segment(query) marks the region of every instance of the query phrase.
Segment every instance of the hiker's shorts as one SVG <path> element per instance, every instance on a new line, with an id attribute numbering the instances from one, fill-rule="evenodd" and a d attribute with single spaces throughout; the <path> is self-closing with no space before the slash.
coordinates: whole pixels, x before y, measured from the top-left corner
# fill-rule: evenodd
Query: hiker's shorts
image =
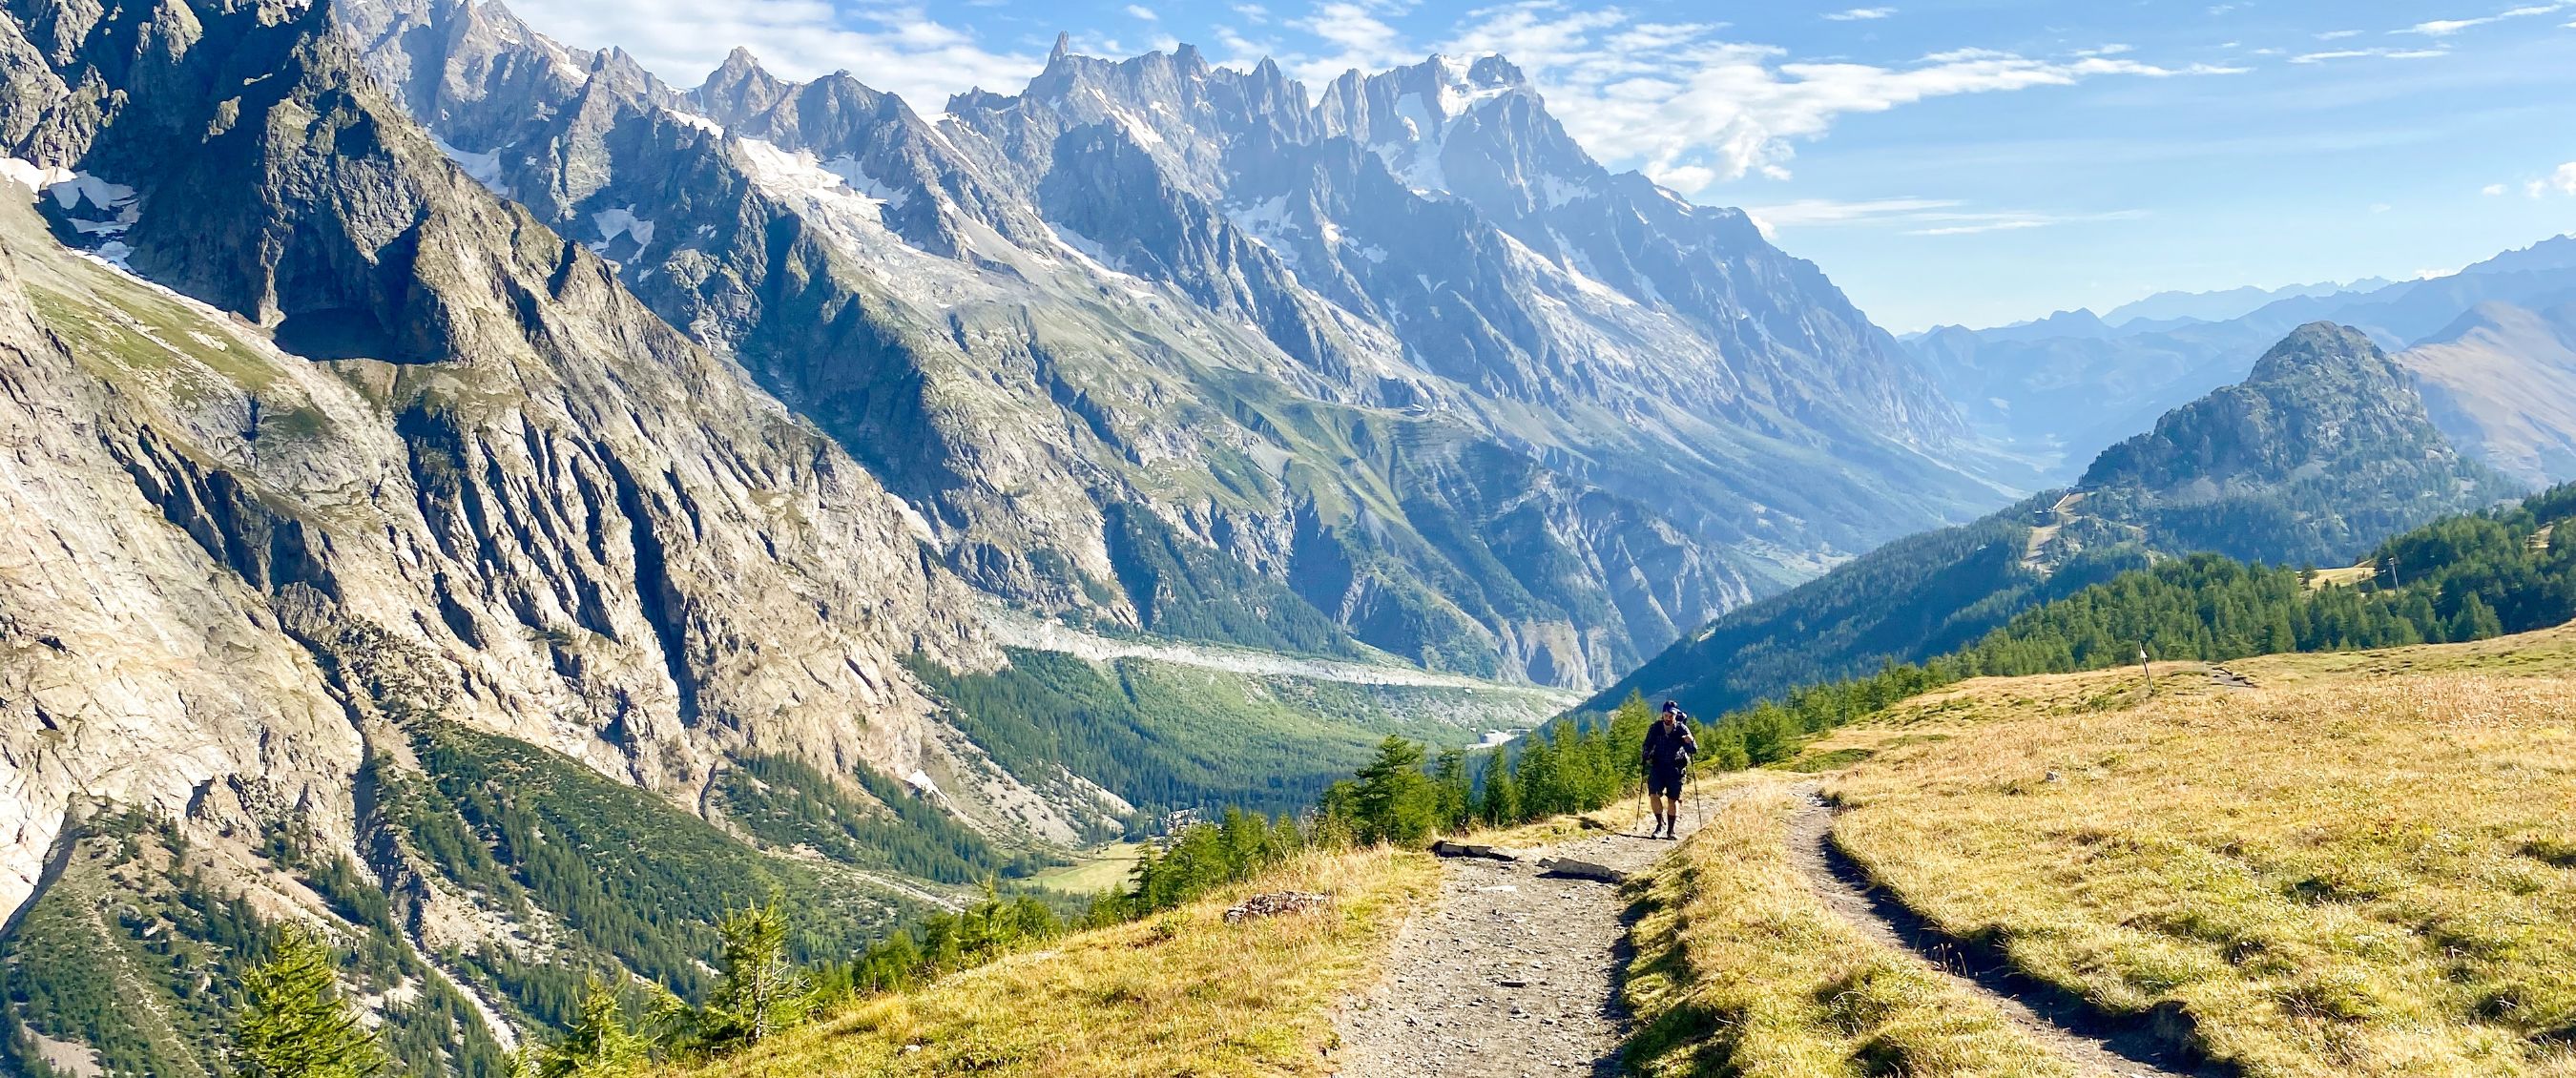
<path id="1" fill-rule="evenodd" d="M 1651 796 L 1677 798 L 1681 796 L 1684 783 L 1684 769 L 1676 768 L 1667 769 L 1659 768 L 1648 773 L 1647 790 Z"/>

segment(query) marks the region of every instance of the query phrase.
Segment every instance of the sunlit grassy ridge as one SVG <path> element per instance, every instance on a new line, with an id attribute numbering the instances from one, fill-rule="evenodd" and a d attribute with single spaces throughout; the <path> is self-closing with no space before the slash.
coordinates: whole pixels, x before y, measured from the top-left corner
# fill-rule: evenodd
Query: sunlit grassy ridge
<path id="1" fill-rule="evenodd" d="M 1954 934 L 1999 940 L 2016 966 L 2119 1012 L 2172 1001 L 2186 1008 L 2209 1052 L 2255 1075 L 2576 1075 L 2576 702 L 2576 634 L 2555 630 L 2475 644 L 2250 660 L 2230 665 L 2266 688 L 2223 692 L 2186 668 L 2160 668 L 2163 691 L 2146 698 L 2136 671 L 1974 681 L 1906 703 L 1875 723 L 1837 733 L 1809 750 L 1856 761 L 1827 787 L 1845 806 L 1836 841 L 1914 908 Z"/>
<path id="2" fill-rule="evenodd" d="M 1343 994 L 1363 984 L 1411 907 L 1430 893 L 1438 872 L 1425 854 L 1380 850 L 1306 854 L 1256 884 L 1138 922 L 1068 936 L 1045 950 L 1021 954 L 944 979 L 922 990 L 880 996 L 739 1056 L 673 1075 L 941 1075 L 961 1073 L 1052 1076 L 1302 1075 L 1326 1073 L 1332 1008 Z M 1328 911 L 1226 924 L 1222 911 L 1244 893 L 1284 889 L 1320 891 L 1334 896 Z"/>
<path id="3" fill-rule="evenodd" d="M 1793 869 L 1788 855 L 1789 821 L 1801 800 L 1774 776 L 1730 777 L 1705 828 L 1646 877 L 1642 917 L 1632 933 L 1641 946 L 1625 990 L 1639 1025 L 1626 1057 L 1630 1066 L 1648 1075 L 1739 1075 L 1745 1078 L 1857 1078 L 1862 1075 L 1967 1076 L 2070 1075 L 2073 1071 L 2009 1024 L 1996 1009 L 1905 953 L 1874 943 L 1829 910 Z"/>

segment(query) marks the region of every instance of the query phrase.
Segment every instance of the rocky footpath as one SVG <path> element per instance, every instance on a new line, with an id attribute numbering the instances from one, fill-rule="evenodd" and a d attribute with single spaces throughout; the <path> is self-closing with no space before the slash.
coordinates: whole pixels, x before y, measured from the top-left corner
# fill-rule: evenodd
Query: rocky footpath
<path id="1" fill-rule="evenodd" d="M 1443 858 L 1439 899 L 1402 928 L 1380 984 L 1345 1006 L 1336 1023 L 1338 1045 L 1330 1062 L 1343 1078 L 1397 1078 L 1427 1075 L 1614 1075 L 1626 1027 L 1616 991 L 1624 971 L 1625 903 L 1610 876 L 1641 870 L 1675 847 L 1672 841 L 1644 838 L 1644 825 L 1534 849 Z M 1683 834 L 1695 830 L 1698 813 L 1685 808 Z"/>

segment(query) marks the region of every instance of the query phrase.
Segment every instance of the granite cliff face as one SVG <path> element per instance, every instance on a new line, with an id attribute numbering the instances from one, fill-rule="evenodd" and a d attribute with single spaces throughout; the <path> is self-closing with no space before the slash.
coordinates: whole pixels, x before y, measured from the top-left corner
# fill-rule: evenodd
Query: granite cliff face
<path id="1" fill-rule="evenodd" d="M 1580 152 L 1506 60 L 1431 62 L 1310 92 L 1267 64 L 1247 72 L 1212 67 L 1189 48 L 1112 63 L 1059 51 L 1020 94 L 965 93 L 932 118 L 844 73 L 802 84 L 777 78 L 739 51 L 694 91 L 666 87 L 617 51 L 585 52 L 546 42 L 491 4 L 350 0 L 337 16 L 370 65 L 478 176 L 610 259 L 639 298 L 841 440 L 929 521 L 949 567 L 977 587 L 1039 613 L 1264 647 L 1376 648 L 1445 669 L 1569 686 L 1600 684 L 1701 619 L 1917 522 L 1955 517 L 1994 491 L 1930 459 L 1959 429 L 1947 405 L 1813 267 L 1768 247 L 1739 212 L 1696 208 L 1634 176 L 1612 176 Z M 1252 591 L 1259 609 L 1193 618 L 1133 586 L 1157 550 L 1180 550 L 1199 594 Z"/>

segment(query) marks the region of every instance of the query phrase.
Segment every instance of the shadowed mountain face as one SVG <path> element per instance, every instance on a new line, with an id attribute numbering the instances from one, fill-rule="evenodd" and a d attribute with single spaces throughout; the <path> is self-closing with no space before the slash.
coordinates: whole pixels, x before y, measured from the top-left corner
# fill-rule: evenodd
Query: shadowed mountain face
<path id="1" fill-rule="evenodd" d="M 776 78 L 739 51 L 694 91 L 663 86 L 619 53 L 568 50 L 527 31 L 496 5 L 354 0 L 338 8 L 343 31 L 467 168 L 614 262 L 638 297 L 837 437 L 920 513 L 958 575 L 1019 607 L 1111 626 L 1311 650 L 1374 648 L 1447 669 L 1581 687 L 1605 683 L 1697 622 L 1887 538 L 1992 504 L 1996 490 L 1936 460 L 1961 434 L 1950 406 L 1814 267 L 1769 247 L 1739 212 L 1693 207 L 1637 176 L 1607 173 L 1568 138 L 1507 60 L 1442 60 L 1308 89 L 1266 64 L 1248 72 L 1211 67 L 1192 49 L 1113 62 L 1059 53 L 1019 94 L 961 94 L 934 118 L 845 74 L 800 84 Z M 1252 608 L 1220 620 L 1192 615 L 1186 595 L 1250 594 Z M 1175 550 L 1179 587 L 1138 592 L 1138 564 Z"/>
<path id="2" fill-rule="evenodd" d="M 1783 595 L 1734 611 L 1654 659 L 1587 706 L 1611 706 L 1631 691 L 1678 698 L 1693 709 L 1715 712 L 1805 684 L 1863 674 L 1886 662 L 1916 662 L 1969 644 L 2018 612 L 2165 556 L 2207 551 L 2274 564 L 2341 565 L 2384 537 L 2446 515 L 2483 507 L 2517 493 L 2517 484 L 2457 452 L 2436 428 L 2406 371 L 2357 329 L 2321 323 L 2301 327 L 2256 359 L 2248 378 L 2163 415 L 2151 430 L 2101 452 L 2073 490 L 2048 492 L 1975 523 L 1898 540 Z"/>

